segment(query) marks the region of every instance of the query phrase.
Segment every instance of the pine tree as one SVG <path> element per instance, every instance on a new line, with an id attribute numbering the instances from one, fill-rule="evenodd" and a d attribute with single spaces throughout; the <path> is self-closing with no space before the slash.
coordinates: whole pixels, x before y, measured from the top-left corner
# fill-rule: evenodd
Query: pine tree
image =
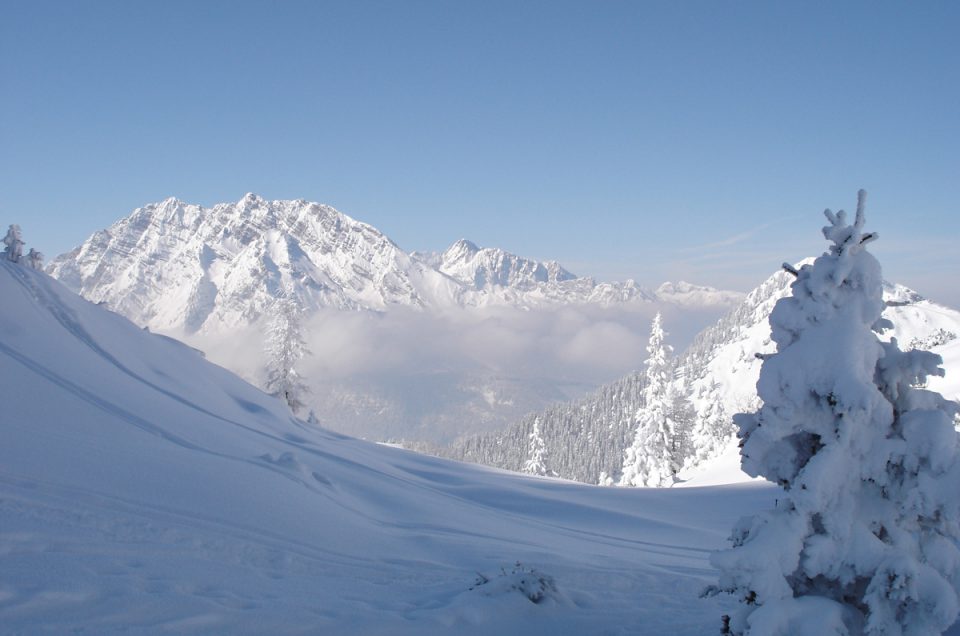
<path id="1" fill-rule="evenodd" d="M 620 482 L 620 486 L 665 486 L 673 484 L 680 467 L 674 448 L 675 424 L 671 416 L 672 407 L 669 391 L 671 368 L 668 361 L 670 347 L 664 343 L 665 334 L 662 328 L 661 316 L 658 312 L 652 323 L 650 339 L 647 349 L 649 356 L 646 362 L 646 379 L 645 406 L 638 410 L 636 418 L 636 430 L 633 442 L 626 450 Z"/>
<path id="2" fill-rule="evenodd" d="M 536 475 L 548 475 L 548 470 L 546 464 L 546 450 L 544 440 L 540 430 L 540 417 L 534 419 L 532 430 L 529 436 L 529 442 L 527 459 L 523 468 L 523 472 Z"/>
<path id="3" fill-rule="evenodd" d="M 723 403 L 723 397 L 720 386 L 714 380 L 707 392 L 705 409 L 697 416 L 692 435 L 692 461 L 697 464 L 718 455 L 727 445 L 734 432 L 734 427 L 732 417 L 728 415 Z"/>
<path id="4" fill-rule="evenodd" d="M 266 332 L 267 378 L 265 388 L 267 392 L 284 400 L 296 415 L 304 406 L 303 399 L 309 391 L 296 368 L 299 361 L 309 353 L 302 335 L 301 320 L 302 311 L 294 297 L 282 293 L 273 302 L 271 306 L 270 318 Z"/>
<path id="5" fill-rule="evenodd" d="M 44 255 L 33 248 L 31 248 L 27 256 L 27 262 L 30 267 L 36 270 L 42 270 L 43 268 Z"/>
<path id="6" fill-rule="evenodd" d="M 849 226 L 844 213 L 825 212 L 830 223 L 822 232 L 831 244 L 829 251 L 796 273 L 791 296 L 778 301 L 770 318 L 776 353 L 765 356 L 757 386 L 763 405 L 754 413 L 736 415 L 744 471 L 774 481 L 784 489 L 775 509 L 741 520 L 733 531 L 733 549 L 715 554 L 712 561 L 722 574 L 716 591 L 732 592 L 743 602 L 737 614 L 727 620 L 726 633 L 760 636 L 778 634 L 865 634 L 873 636 L 939 634 L 956 620 L 959 601 L 956 586 L 960 578 L 960 516 L 958 438 L 952 424 L 958 405 L 917 386 L 929 375 L 943 375 L 940 356 L 921 351 L 901 352 L 896 341 L 882 343 L 874 332 L 890 325 L 880 317 L 883 306 L 880 265 L 865 248 L 877 235 L 863 232 L 865 195 L 861 190 L 855 221 Z"/>
<path id="7" fill-rule="evenodd" d="M 6 247 L 4 252 L 7 260 L 15 263 L 20 262 L 22 256 L 22 252 L 24 244 L 21 237 L 21 230 L 18 224 L 11 224 L 5 237 L 2 241 Z"/>
<path id="8" fill-rule="evenodd" d="M 687 458 L 694 453 L 693 438 L 694 427 L 696 423 L 696 412 L 690 399 L 690 395 L 687 383 L 681 378 L 668 385 L 667 403 L 670 405 L 669 418 L 673 425 L 673 432 L 670 442 L 671 455 L 677 468 L 682 466 Z"/>

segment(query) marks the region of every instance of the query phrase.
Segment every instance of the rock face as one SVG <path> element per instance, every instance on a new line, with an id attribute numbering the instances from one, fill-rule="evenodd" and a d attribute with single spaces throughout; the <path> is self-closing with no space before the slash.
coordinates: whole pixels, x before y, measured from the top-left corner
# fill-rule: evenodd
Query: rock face
<path id="1" fill-rule="evenodd" d="M 254 323 L 279 293 L 293 294 L 307 313 L 319 308 L 384 311 L 397 306 L 427 309 L 498 304 L 528 307 L 569 303 L 609 304 L 663 300 L 682 304 L 721 305 L 739 301 L 739 294 L 683 284 L 665 284 L 657 294 L 632 282 L 598 283 L 589 278 L 578 278 L 554 261 L 540 262 L 522 258 L 499 249 L 483 248 L 461 239 L 440 254 L 408 254 L 377 229 L 324 205 L 301 200 L 269 201 L 249 193 L 239 201 L 206 208 L 172 198 L 136 209 L 130 216 L 91 236 L 82 246 L 53 260 L 46 271 L 92 302 L 101 302 L 138 324 L 155 330 L 216 331 Z"/>

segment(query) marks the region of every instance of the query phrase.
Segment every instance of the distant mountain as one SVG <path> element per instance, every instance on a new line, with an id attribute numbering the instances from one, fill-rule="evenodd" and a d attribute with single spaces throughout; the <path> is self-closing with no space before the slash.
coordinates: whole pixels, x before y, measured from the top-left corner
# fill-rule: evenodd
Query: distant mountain
<path id="1" fill-rule="evenodd" d="M 509 287 L 519 290 L 530 290 L 544 283 L 557 283 L 578 278 L 555 261 L 540 262 L 522 258 L 498 248 L 480 248 L 470 241 L 461 238 L 440 254 L 414 254 L 440 271 L 475 291 L 484 291 L 499 287 Z"/>
<path id="2" fill-rule="evenodd" d="M 616 481 L 619 475 L 626 445 L 632 442 L 636 413 L 644 407 L 643 374 L 632 374 L 579 399 L 529 415 L 505 430 L 468 436 L 445 448 L 423 446 L 419 449 L 449 457 L 519 471 L 528 457 L 529 441 L 535 422 L 544 441 L 547 468 L 561 477 L 589 483 L 599 483 L 602 473 Z M 695 413 L 695 421 L 705 423 L 720 410 L 724 415 L 722 432 L 701 427 L 700 437 L 694 436 L 684 474 L 693 475 L 705 471 L 716 458 L 730 464 L 730 455 L 736 455 L 736 440 L 728 435 L 734 430 L 728 419 L 735 413 L 754 409 L 757 405 L 756 388 L 761 362 L 757 355 L 773 351 L 768 318 L 777 301 L 790 293 L 791 274 L 779 270 L 748 295 L 742 303 L 712 326 L 702 331 L 675 361 L 675 379 L 687 388 Z M 943 355 L 948 379 L 931 378 L 930 385 L 950 399 L 960 399 L 960 384 L 955 376 L 960 375 L 960 312 L 924 299 L 920 294 L 903 286 L 887 283 L 883 292 L 887 305 L 884 315 L 894 326 L 880 337 L 897 338 L 903 348 L 924 348 Z"/>
<path id="3" fill-rule="evenodd" d="M 744 293 L 720 290 L 712 287 L 696 285 L 682 281 L 676 283 L 665 282 L 656 289 L 655 294 L 658 299 L 678 305 L 694 306 L 717 305 L 725 305 L 734 306 L 744 299 Z"/>
<path id="4" fill-rule="evenodd" d="M 410 256 L 377 229 L 353 219 L 328 206 L 302 201 L 268 201 L 249 193 L 239 201 L 205 208 L 172 198 L 140 208 L 107 229 L 94 234 L 78 248 L 53 260 L 47 272 L 89 300 L 103 303 L 141 325 L 156 329 L 215 330 L 254 322 L 282 289 L 295 295 L 307 311 L 323 307 L 347 310 L 382 310 L 394 305 L 420 307 L 458 302 L 463 286 Z"/>
<path id="5" fill-rule="evenodd" d="M 319 308 L 384 311 L 396 306 L 428 309 L 490 305 L 533 306 L 548 304 L 605 304 L 655 300 L 712 305 L 728 303 L 738 294 L 700 288 L 696 294 L 679 294 L 670 286 L 661 294 L 644 290 L 631 281 L 623 283 L 598 283 L 588 278 L 578 278 L 554 261 L 540 262 L 522 258 L 499 249 L 482 248 L 462 239 L 440 254 L 408 254 L 376 228 L 353 219 L 331 207 L 301 200 L 269 201 L 249 193 L 239 201 L 206 208 L 171 198 L 139 208 L 104 231 L 98 231 L 79 247 L 55 259 L 46 271 L 89 300 L 102 303 L 141 325 L 155 330 L 218 331 L 254 322 L 281 291 L 294 295 L 308 313 Z"/>

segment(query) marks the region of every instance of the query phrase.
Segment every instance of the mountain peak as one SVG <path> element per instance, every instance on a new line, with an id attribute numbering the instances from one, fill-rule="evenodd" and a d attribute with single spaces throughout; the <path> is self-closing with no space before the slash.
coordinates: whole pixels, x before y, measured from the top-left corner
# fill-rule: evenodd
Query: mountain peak
<path id="1" fill-rule="evenodd" d="M 482 250 L 474 243 L 466 239 L 459 239 L 447 248 L 441 255 L 441 262 L 448 263 L 453 262 L 472 257 Z"/>
<path id="2" fill-rule="evenodd" d="M 521 257 L 499 248 L 481 248 L 469 240 L 461 239 L 454 243 L 440 255 L 438 269 L 449 276 L 478 291 L 487 290 L 491 288 L 513 288 L 523 290 L 535 289 L 539 284 L 556 283 L 577 278 L 554 261 L 541 262 Z"/>

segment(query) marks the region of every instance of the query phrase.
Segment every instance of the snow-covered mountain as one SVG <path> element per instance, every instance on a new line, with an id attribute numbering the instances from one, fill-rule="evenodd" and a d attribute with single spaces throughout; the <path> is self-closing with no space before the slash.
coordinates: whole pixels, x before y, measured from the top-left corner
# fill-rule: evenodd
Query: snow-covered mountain
<path id="1" fill-rule="evenodd" d="M 295 296 L 306 310 L 328 307 L 346 310 L 368 309 L 382 310 L 391 306 L 420 307 L 458 302 L 462 290 L 459 284 L 410 256 L 374 227 L 357 221 L 328 206 L 302 201 L 268 201 L 249 193 L 238 202 L 216 205 L 209 209 L 172 198 L 139 208 L 107 229 L 94 234 L 78 248 L 55 259 L 47 268 L 50 274 L 91 301 L 103 303 L 141 325 L 160 331 L 181 328 L 187 331 L 228 329 L 255 321 L 282 289 Z"/>
<path id="2" fill-rule="evenodd" d="M 519 471 L 528 457 L 529 438 L 536 422 L 544 443 L 547 468 L 562 477 L 597 484 L 602 472 L 616 481 L 622 464 L 625 445 L 632 441 L 637 411 L 644 406 L 643 375 L 633 373 L 582 398 L 529 415 L 505 430 L 468 436 L 445 448 L 428 447 L 423 449 L 448 457 Z M 712 326 L 702 331 L 675 361 L 675 376 L 685 384 L 698 419 L 705 420 L 718 406 L 727 417 L 757 408 L 756 386 L 762 361 L 756 355 L 774 351 L 770 336 L 769 315 L 778 300 L 789 294 L 793 276 L 781 269 L 748 294 L 742 303 Z M 905 286 L 887 283 L 883 292 L 887 305 L 884 315 L 893 326 L 880 337 L 897 339 L 903 348 L 922 348 L 943 355 L 946 378 L 929 378 L 929 386 L 951 400 L 960 400 L 960 312 L 930 301 Z M 693 440 L 694 452 L 681 476 L 685 478 L 697 477 L 696 482 L 728 480 L 739 472 L 736 440 L 720 434 L 719 439 Z"/>
<path id="3" fill-rule="evenodd" d="M 440 271 L 477 291 L 483 291 L 498 287 L 511 287 L 518 290 L 528 290 L 542 283 L 556 283 L 577 278 L 555 261 L 540 262 L 519 257 L 498 248 L 480 248 L 465 238 L 457 241 L 440 254 L 414 254 Z"/>
<path id="4" fill-rule="evenodd" d="M 683 281 L 677 283 L 665 282 L 656 289 L 655 294 L 658 299 L 679 305 L 694 306 L 701 306 L 714 304 L 734 306 L 743 300 L 744 294 L 737 292 L 719 290 L 712 287 L 696 285 Z"/>
<path id="5" fill-rule="evenodd" d="M 79 247 L 54 259 L 46 271 L 89 300 L 103 303 L 141 325 L 158 331 L 224 331 L 255 322 L 281 290 L 296 297 L 306 313 L 322 308 L 383 311 L 395 306 L 428 309 L 487 305 L 536 306 L 546 304 L 604 304 L 655 300 L 712 306 L 730 304 L 737 294 L 700 288 L 696 294 L 677 294 L 671 286 L 658 295 L 631 282 L 600 284 L 589 278 L 578 278 L 553 261 L 541 263 L 461 240 L 440 254 L 408 254 L 377 229 L 325 205 L 299 200 L 268 201 L 249 193 L 239 201 L 206 208 L 172 198 L 139 208 L 107 229 L 98 231 Z"/>
<path id="6" fill-rule="evenodd" d="M 85 301 L 46 275 L 0 259 L 0 576 L 0 631 L 7 633 L 267 634 L 530 635 L 615 633 L 697 635 L 715 631 L 735 599 L 699 599 L 699 592 L 716 578 L 706 556 L 721 546 L 737 517 L 772 505 L 773 488 L 726 487 L 679 491 L 601 489 L 453 463 L 343 437 L 292 419 L 286 407 L 175 340 L 146 332 L 120 316 Z"/>

